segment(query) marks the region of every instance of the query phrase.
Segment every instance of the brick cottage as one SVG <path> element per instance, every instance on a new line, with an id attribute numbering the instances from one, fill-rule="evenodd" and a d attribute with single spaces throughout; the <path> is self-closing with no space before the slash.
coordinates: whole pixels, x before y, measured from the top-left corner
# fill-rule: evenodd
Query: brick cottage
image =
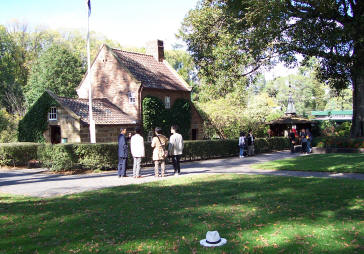
<path id="1" fill-rule="evenodd" d="M 96 142 L 112 142 L 117 140 L 120 127 L 125 126 L 130 133 L 137 126 L 142 126 L 142 101 L 147 96 L 155 96 L 163 101 L 166 108 L 170 108 L 176 99 L 182 98 L 191 101 L 191 88 L 164 59 L 164 52 L 163 41 L 156 40 L 149 43 L 147 47 L 147 54 L 133 53 L 111 48 L 106 45 L 102 46 L 91 66 L 91 76 L 93 104 L 93 115 L 96 126 Z M 44 133 L 46 140 L 53 143 L 66 142 L 89 142 L 88 91 L 88 81 L 90 74 L 86 73 L 77 89 L 78 99 L 60 97 L 49 91 L 46 92 L 56 101 L 58 106 L 50 107 L 48 115 L 48 128 Z M 191 139 L 203 139 L 203 120 L 192 103 L 191 116 L 192 116 L 189 134 Z"/>

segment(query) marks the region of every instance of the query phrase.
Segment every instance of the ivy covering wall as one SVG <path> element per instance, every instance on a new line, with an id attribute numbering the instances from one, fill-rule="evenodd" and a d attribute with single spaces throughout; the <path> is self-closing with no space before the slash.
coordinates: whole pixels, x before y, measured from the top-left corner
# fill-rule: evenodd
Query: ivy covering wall
<path id="1" fill-rule="evenodd" d="M 164 104 L 159 98 L 152 96 L 146 96 L 143 100 L 142 106 L 144 111 L 142 112 L 143 118 L 143 125 L 144 133 L 146 134 L 157 126 L 162 128 L 163 134 L 167 135 L 170 134 L 170 129 L 172 125 L 178 125 L 180 129 L 180 132 L 184 139 L 189 139 L 189 132 L 191 124 L 191 104 L 189 100 L 183 99 L 177 99 L 173 105 L 170 109 L 166 109 Z"/>
<path id="2" fill-rule="evenodd" d="M 47 92 L 44 92 L 29 110 L 23 118 L 23 119 L 19 121 L 18 132 L 18 141 L 23 142 L 36 142 L 41 143 L 46 141 L 43 135 L 44 131 L 47 130 L 47 126 L 48 124 L 47 119 L 47 115 L 50 107 L 55 106 L 60 106 Z"/>

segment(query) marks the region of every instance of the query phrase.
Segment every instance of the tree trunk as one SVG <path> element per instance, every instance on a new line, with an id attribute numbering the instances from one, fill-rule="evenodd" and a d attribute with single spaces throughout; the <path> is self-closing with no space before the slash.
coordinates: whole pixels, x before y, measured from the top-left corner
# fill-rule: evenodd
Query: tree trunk
<path id="1" fill-rule="evenodd" d="M 351 132 L 351 136 L 354 137 L 364 137 L 364 66 L 362 65 L 357 65 L 355 69 L 352 73 L 353 79 L 353 114 Z"/>

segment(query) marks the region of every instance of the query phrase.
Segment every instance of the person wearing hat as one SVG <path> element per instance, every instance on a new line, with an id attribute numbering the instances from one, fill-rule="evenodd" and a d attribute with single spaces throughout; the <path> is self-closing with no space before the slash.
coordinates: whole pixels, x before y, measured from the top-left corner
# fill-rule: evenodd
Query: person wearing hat
<path id="1" fill-rule="evenodd" d="M 218 232 L 219 231 L 208 231 L 206 234 L 206 239 L 200 240 L 200 244 L 205 247 L 218 247 L 223 245 L 227 243 L 227 241 L 225 238 L 221 238 Z"/>

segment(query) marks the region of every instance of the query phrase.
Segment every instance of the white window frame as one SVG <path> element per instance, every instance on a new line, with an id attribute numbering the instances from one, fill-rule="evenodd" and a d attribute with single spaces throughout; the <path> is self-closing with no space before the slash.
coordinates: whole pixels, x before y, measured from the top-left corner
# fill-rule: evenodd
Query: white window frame
<path id="1" fill-rule="evenodd" d="M 128 100 L 129 104 L 135 104 L 136 102 L 136 100 L 135 93 L 131 92 L 128 92 Z"/>
<path id="2" fill-rule="evenodd" d="M 48 114 L 48 120 L 57 120 L 57 108 L 55 107 L 51 107 Z"/>
<path id="3" fill-rule="evenodd" d="M 165 96 L 165 107 L 166 109 L 170 109 L 171 108 L 170 97 L 171 96 Z"/>

